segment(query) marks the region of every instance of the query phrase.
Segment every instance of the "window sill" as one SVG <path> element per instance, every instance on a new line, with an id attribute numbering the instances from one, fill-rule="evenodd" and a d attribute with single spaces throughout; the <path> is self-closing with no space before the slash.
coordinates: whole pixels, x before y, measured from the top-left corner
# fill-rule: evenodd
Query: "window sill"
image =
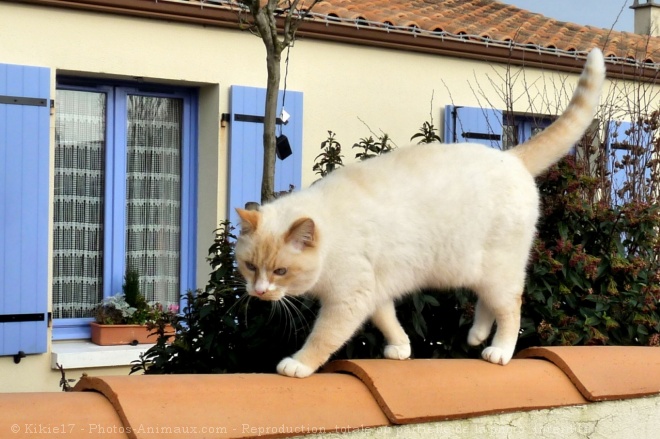
<path id="1" fill-rule="evenodd" d="M 88 340 L 82 340 L 80 341 L 53 341 L 51 351 L 51 369 L 58 369 L 57 364 L 63 365 L 65 370 L 87 368 L 125 366 L 129 366 L 133 360 L 139 360 L 139 355 L 149 349 L 154 344 L 141 344 L 134 346 L 127 345 L 115 346 L 100 346 L 95 344 Z"/>

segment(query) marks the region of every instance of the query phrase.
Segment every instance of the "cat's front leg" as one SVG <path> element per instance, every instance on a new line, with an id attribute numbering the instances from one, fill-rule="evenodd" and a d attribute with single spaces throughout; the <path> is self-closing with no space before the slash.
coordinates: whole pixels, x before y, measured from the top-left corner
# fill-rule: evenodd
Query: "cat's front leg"
<path id="1" fill-rule="evenodd" d="M 397 318 L 394 303 L 393 301 L 390 301 L 381 306 L 376 310 L 371 319 L 374 324 L 383 334 L 387 342 L 384 352 L 384 356 L 389 359 L 403 360 L 409 358 L 411 354 L 410 340 Z"/>
<path id="2" fill-rule="evenodd" d="M 313 329 L 302 348 L 292 356 L 282 359 L 277 367 L 277 372 L 283 375 L 300 378 L 309 376 L 328 360 L 330 356 L 346 343 L 368 317 L 369 312 L 359 305 L 351 306 L 346 304 L 328 305 L 323 304 L 321 308 Z"/>

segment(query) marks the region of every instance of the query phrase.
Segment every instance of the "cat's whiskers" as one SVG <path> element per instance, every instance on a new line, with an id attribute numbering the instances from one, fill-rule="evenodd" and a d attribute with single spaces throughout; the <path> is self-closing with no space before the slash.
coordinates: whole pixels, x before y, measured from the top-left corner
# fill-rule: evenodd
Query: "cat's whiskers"
<path id="1" fill-rule="evenodd" d="M 279 306 L 279 301 L 271 301 L 271 306 L 270 311 L 266 324 L 270 323 L 270 322 L 274 316 L 276 311 L 280 305 Z"/>
<path id="2" fill-rule="evenodd" d="M 293 313 L 291 308 L 295 308 L 285 295 L 280 301 L 284 310 L 287 311 L 285 315 L 286 319 L 285 328 L 288 328 L 287 333 L 289 340 L 291 339 L 291 335 L 296 336 L 296 326 L 295 317 Z"/>
<path id="3" fill-rule="evenodd" d="M 303 310 L 301 310 L 299 306 L 303 306 L 306 310 L 311 311 L 311 309 L 306 305 L 304 301 L 299 298 L 295 296 L 284 296 L 288 299 L 303 323 L 304 323 L 306 329 L 309 331 L 310 327 L 309 323 L 306 318 L 304 314 Z M 294 300 L 297 302 L 297 305 L 291 301 Z"/>
<path id="4" fill-rule="evenodd" d="M 222 317 L 224 317 L 231 312 L 245 300 L 249 298 L 249 295 L 246 293 L 242 293 L 237 299 L 231 306 L 227 309 Z M 238 295 L 238 292 L 234 294 Z"/>
<path id="5" fill-rule="evenodd" d="M 236 307 L 249 297 L 248 293 L 246 291 L 246 287 L 247 283 L 244 279 L 240 278 L 236 278 L 228 282 L 226 281 L 221 284 L 234 290 L 234 295 L 239 296 L 235 302 L 227 309 L 222 317 L 224 317 L 232 311 Z M 243 290 L 243 294 L 239 294 L 239 290 Z"/>
<path id="6" fill-rule="evenodd" d="M 305 316 L 305 314 L 299 305 L 301 305 L 308 310 L 310 309 L 303 301 L 293 296 L 287 296 L 288 301 L 289 305 L 298 316 L 298 321 L 302 323 L 304 327 L 300 328 L 300 329 L 304 329 L 309 333 L 311 328 L 309 323 Z M 294 323 L 294 328 L 296 336 L 299 331 L 299 329 L 295 327 L 295 316 L 292 315 L 292 319 Z M 296 300 L 297 304 L 291 300 Z"/>

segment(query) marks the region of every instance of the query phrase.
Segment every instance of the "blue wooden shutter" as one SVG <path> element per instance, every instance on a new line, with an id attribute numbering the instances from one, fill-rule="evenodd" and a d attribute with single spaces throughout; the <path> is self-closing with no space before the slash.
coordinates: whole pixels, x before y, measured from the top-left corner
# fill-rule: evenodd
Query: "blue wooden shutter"
<path id="1" fill-rule="evenodd" d="M 262 88 L 231 86 L 229 150 L 230 155 L 228 217 L 235 226 L 237 222 L 237 216 L 234 210 L 237 207 L 243 207 L 248 202 L 260 202 L 263 159 L 263 124 L 260 118 L 263 118 L 266 90 Z M 284 107 L 291 117 L 285 125 L 278 125 L 277 134 L 282 127 L 282 134 L 286 135 L 291 145 L 292 155 L 283 160 L 276 159 L 275 180 L 275 191 L 287 191 L 292 184 L 297 189 L 301 189 L 302 179 L 302 139 L 303 93 L 287 90 Z M 282 107 L 283 92 L 279 92 L 278 113 Z"/>
<path id="2" fill-rule="evenodd" d="M 0 64 L 0 177 L 3 181 L 0 185 L 0 355 L 14 355 L 22 351 L 26 354 L 47 352 L 48 302 L 47 289 L 48 249 L 49 123 L 50 71 L 46 68 Z"/>
<path id="3" fill-rule="evenodd" d="M 449 105 L 445 107 L 445 143 L 451 143 L 464 142 L 485 144 L 490 147 L 502 149 L 502 112 L 499 110 L 483 108 L 469 107 L 464 107 Z"/>
<path id="4" fill-rule="evenodd" d="M 606 145 L 609 156 L 608 163 L 610 167 L 609 171 L 612 173 L 612 199 L 616 201 L 628 201 L 628 194 L 622 199 L 615 193 L 622 188 L 627 179 L 627 174 L 626 169 L 618 169 L 614 167 L 614 162 L 622 162 L 625 156 L 631 154 L 630 146 L 639 144 L 646 147 L 650 147 L 652 143 L 651 133 L 643 131 L 642 127 L 636 127 L 633 131 L 633 126 L 630 122 L 624 121 L 609 121 L 607 131 Z M 649 179 L 651 176 L 651 168 L 647 165 L 645 171 L 645 178 Z"/>

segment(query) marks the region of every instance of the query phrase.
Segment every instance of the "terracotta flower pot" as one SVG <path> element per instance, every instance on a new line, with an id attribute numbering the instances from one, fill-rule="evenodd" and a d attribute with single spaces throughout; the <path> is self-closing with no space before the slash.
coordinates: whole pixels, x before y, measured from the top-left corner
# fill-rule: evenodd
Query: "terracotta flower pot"
<path id="1" fill-rule="evenodd" d="M 155 333 L 155 329 L 151 330 L 147 329 L 146 325 L 104 325 L 93 322 L 90 323 L 91 329 L 91 338 L 93 343 L 104 346 L 117 345 L 154 344 L 157 340 L 157 336 Z M 172 334 L 173 337 L 175 332 L 171 325 L 166 325 L 166 334 Z"/>

